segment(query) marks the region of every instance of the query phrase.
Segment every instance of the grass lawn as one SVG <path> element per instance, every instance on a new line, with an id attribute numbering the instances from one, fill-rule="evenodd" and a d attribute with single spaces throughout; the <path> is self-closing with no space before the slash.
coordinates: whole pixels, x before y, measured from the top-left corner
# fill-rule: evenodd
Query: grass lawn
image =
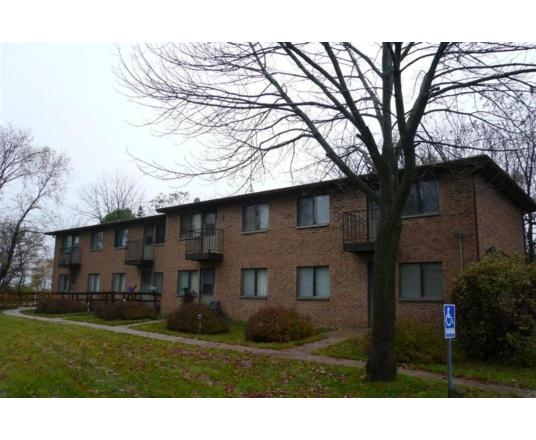
<path id="1" fill-rule="evenodd" d="M 278 342 L 266 343 L 258 343 L 245 340 L 244 332 L 245 323 L 233 321 L 230 322 L 230 331 L 227 333 L 212 335 L 203 335 L 179 332 L 167 329 L 165 321 L 155 322 L 137 325 L 133 327 L 134 329 L 183 337 L 200 339 L 215 342 L 219 342 L 228 344 L 249 346 L 261 348 L 266 348 L 279 350 L 293 347 L 323 339 L 325 336 L 325 332 L 320 331 L 305 339 L 297 341 L 277 343 Z"/>
<path id="2" fill-rule="evenodd" d="M 127 325 L 151 321 L 147 319 L 129 320 L 105 320 L 97 317 L 92 313 L 73 313 L 57 314 L 35 313 L 34 310 L 26 310 L 21 312 L 22 314 L 54 318 L 60 318 L 68 320 L 76 321 L 80 321 L 99 324 L 113 326 Z"/>
<path id="3" fill-rule="evenodd" d="M 363 369 L 285 360 L 244 353 L 236 353 L 223 350 L 212 350 L 98 330 L 0 315 L 0 396 L 9 397 L 231 397 L 243 396 L 342 397 L 446 397 L 445 381 L 434 381 L 411 378 L 401 374 L 394 383 L 368 383 L 363 380 Z M 469 396 L 494 396 L 494 393 L 471 390 Z"/>
<path id="4" fill-rule="evenodd" d="M 495 363 L 487 363 L 463 360 L 459 356 L 455 356 L 453 363 L 453 371 L 454 377 L 461 377 L 479 380 L 487 382 L 532 389 L 536 389 L 536 373 L 534 368 L 504 365 Z M 348 339 L 332 346 L 316 350 L 315 354 L 327 355 L 335 357 L 359 360 L 366 360 L 365 347 L 365 341 L 363 337 L 357 337 Z M 444 364 L 407 364 L 402 366 L 412 369 L 418 369 L 447 375 L 446 359 Z"/>

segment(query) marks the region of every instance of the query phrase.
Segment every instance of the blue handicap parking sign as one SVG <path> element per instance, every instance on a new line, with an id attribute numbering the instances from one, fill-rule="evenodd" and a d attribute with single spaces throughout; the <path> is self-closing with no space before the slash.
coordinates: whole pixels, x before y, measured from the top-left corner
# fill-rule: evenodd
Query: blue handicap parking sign
<path id="1" fill-rule="evenodd" d="M 455 338 L 455 331 L 456 315 L 455 304 L 444 304 L 444 321 L 445 339 L 450 339 Z"/>

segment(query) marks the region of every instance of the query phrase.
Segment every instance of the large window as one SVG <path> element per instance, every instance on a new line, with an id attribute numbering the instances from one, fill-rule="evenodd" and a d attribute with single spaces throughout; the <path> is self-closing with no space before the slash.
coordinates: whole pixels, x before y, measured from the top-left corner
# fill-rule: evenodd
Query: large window
<path id="1" fill-rule="evenodd" d="M 297 294 L 298 298 L 329 298 L 330 294 L 330 278 L 329 267 L 320 266 L 318 267 L 301 267 L 297 268 Z"/>
<path id="2" fill-rule="evenodd" d="M 298 226 L 302 226 L 325 225 L 329 223 L 329 195 L 320 195 L 316 196 L 301 198 L 298 201 Z"/>
<path id="3" fill-rule="evenodd" d="M 100 274 L 95 273 L 92 273 L 88 274 L 88 292 L 100 292 Z"/>
<path id="4" fill-rule="evenodd" d="M 112 276 L 112 292 L 125 292 L 125 274 L 123 273 L 113 273 Z"/>
<path id="5" fill-rule="evenodd" d="M 91 240 L 90 249 L 93 250 L 102 250 L 103 248 L 103 231 L 95 231 L 91 233 Z"/>
<path id="6" fill-rule="evenodd" d="M 68 292 L 70 289 L 69 275 L 67 274 L 60 274 L 58 278 L 58 291 L 61 292 Z"/>
<path id="7" fill-rule="evenodd" d="M 128 238 L 128 228 L 121 228 L 115 230 L 114 245 L 117 248 L 127 247 L 126 246 Z"/>
<path id="8" fill-rule="evenodd" d="M 188 292 L 193 292 L 198 293 L 199 287 L 199 279 L 197 270 L 182 270 L 177 272 L 177 295 L 182 296 Z"/>
<path id="9" fill-rule="evenodd" d="M 163 287 L 163 273 L 161 272 L 142 271 L 141 274 L 141 293 L 162 293 Z"/>
<path id="10" fill-rule="evenodd" d="M 201 213 L 196 213 L 194 214 L 185 214 L 180 216 L 180 238 L 189 238 L 195 236 L 195 232 L 201 229 L 202 224 L 202 220 Z"/>
<path id="11" fill-rule="evenodd" d="M 422 263 L 400 264 L 400 299 L 443 299 L 442 263 Z"/>
<path id="12" fill-rule="evenodd" d="M 155 224 L 155 238 L 154 243 L 157 244 L 164 243 L 165 241 L 165 229 L 166 225 L 165 221 L 163 221 Z"/>
<path id="13" fill-rule="evenodd" d="M 200 269 L 200 292 L 201 296 L 210 296 L 214 294 L 215 273 L 214 269 L 206 268 Z"/>
<path id="14" fill-rule="evenodd" d="M 79 236 L 77 235 L 67 235 L 62 237 L 61 244 L 61 248 L 62 252 L 71 252 L 74 247 L 78 247 L 79 245 Z"/>
<path id="15" fill-rule="evenodd" d="M 242 269 L 241 295 L 245 297 L 267 297 L 267 286 L 268 282 L 267 277 L 267 269 L 263 268 L 254 268 L 252 269 Z"/>
<path id="16" fill-rule="evenodd" d="M 410 216 L 435 213 L 439 212 L 438 193 L 437 180 L 427 180 L 425 181 L 420 181 L 412 185 L 408 199 L 403 209 L 402 216 Z"/>
<path id="17" fill-rule="evenodd" d="M 242 230 L 245 232 L 268 230 L 268 204 L 254 204 L 256 205 L 245 206 L 243 209 L 243 215 Z"/>

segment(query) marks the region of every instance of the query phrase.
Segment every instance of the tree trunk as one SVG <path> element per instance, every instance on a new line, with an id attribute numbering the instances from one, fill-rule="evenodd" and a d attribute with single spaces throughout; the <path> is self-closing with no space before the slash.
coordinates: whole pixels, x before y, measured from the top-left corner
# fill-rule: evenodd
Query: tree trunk
<path id="1" fill-rule="evenodd" d="M 380 206 L 380 224 L 375 246 L 373 273 L 372 306 L 372 335 L 371 348 L 366 367 L 368 381 L 393 381 L 396 376 L 395 332 L 396 294 L 396 270 L 401 229 L 400 215 L 389 211 L 388 206 Z"/>

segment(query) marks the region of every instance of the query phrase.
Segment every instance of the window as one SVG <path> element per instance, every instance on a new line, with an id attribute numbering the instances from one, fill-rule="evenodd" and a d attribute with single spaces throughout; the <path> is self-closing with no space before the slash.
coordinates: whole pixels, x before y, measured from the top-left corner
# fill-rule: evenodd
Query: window
<path id="1" fill-rule="evenodd" d="M 437 213 L 439 210 L 438 197 L 437 180 L 428 180 L 426 181 L 421 181 L 413 184 L 410 190 L 410 193 L 403 210 L 402 216 L 411 216 L 432 213 Z"/>
<path id="2" fill-rule="evenodd" d="M 243 208 L 243 217 L 242 228 L 243 232 L 260 231 L 268 229 L 268 204 L 257 204 L 253 205 L 247 206 Z"/>
<path id="3" fill-rule="evenodd" d="M 442 263 L 412 263 L 410 264 L 400 264 L 400 299 L 421 299 L 425 298 L 436 299 L 442 299 L 443 296 Z"/>
<path id="4" fill-rule="evenodd" d="M 79 245 L 79 236 L 77 235 L 67 235 L 62 237 L 61 244 L 61 248 L 62 252 L 71 252 L 73 247 L 78 247 Z"/>
<path id="5" fill-rule="evenodd" d="M 88 274 L 88 292 L 99 292 L 100 290 L 100 274 L 93 273 L 89 273 L 91 274 Z"/>
<path id="6" fill-rule="evenodd" d="M 198 271 L 194 270 L 182 270 L 177 272 L 177 295 L 181 296 L 190 291 L 197 293 L 199 289 L 199 284 Z"/>
<path id="7" fill-rule="evenodd" d="M 245 297 L 267 297 L 267 269 L 263 268 L 256 268 L 254 269 L 242 269 L 241 295 Z"/>
<path id="8" fill-rule="evenodd" d="M 200 269 L 200 294 L 203 296 L 208 296 L 213 295 L 214 291 L 215 273 L 214 269 Z"/>
<path id="9" fill-rule="evenodd" d="M 60 274 L 58 278 L 58 291 L 61 292 L 67 292 L 70 290 L 69 275 L 67 274 Z"/>
<path id="10" fill-rule="evenodd" d="M 180 220 L 180 238 L 189 238 L 195 235 L 194 231 L 199 231 L 202 226 L 202 218 L 200 213 L 193 214 L 187 214 L 181 215 Z"/>
<path id="11" fill-rule="evenodd" d="M 298 201 L 298 226 L 325 225 L 329 223 L 329 195 L 319 195 L 319 196 L 300 198 Z"/>
<path id="12" fill-rule="evenodd" d="M 141 276 L 141 293 L 162 293 L 163 285 L 163 273 L 161 272 L 142 271 Z"/>
<path id="13" fill-rule="evenodd" d="M 166 226 L 165 222 L 159 222 L 155 224 L 155 244 L 164 243 L 165 241 L 165 226 Z"/>
<path id="14" fill-rule="evenodd" d="M 163 289 L 163 272 L 154 272 L 153 277 L 153 285 L 155 289 L 155 293 L 162 293 Z"/>
<path id="15" fill-rule="evenodd" d="M 115 230 L 114 245 L 117 248 L 127 247 L 126 246 L 128 238 L 128 228 L 121 228 Z"/>
<path id="16" fill-rule="evenodd" d="M 125 274 L 123 273 L 113 273 L 112 276 L 112 292 L 125 292 Z"/>
<path id="17" fill-rule="evenodd" d="M 93 250 L 102 250 L 103 246 L 103 231 L 93 231 L 91 235 L 91 242 L 90 249 Z"/>
<path id="18" fill-rule="evenodd" d="M 297 269 L 297 294 L 298 298 L 329 298 L 330 294 L 330 280 L 329 267 L 301 267 Z"/>

